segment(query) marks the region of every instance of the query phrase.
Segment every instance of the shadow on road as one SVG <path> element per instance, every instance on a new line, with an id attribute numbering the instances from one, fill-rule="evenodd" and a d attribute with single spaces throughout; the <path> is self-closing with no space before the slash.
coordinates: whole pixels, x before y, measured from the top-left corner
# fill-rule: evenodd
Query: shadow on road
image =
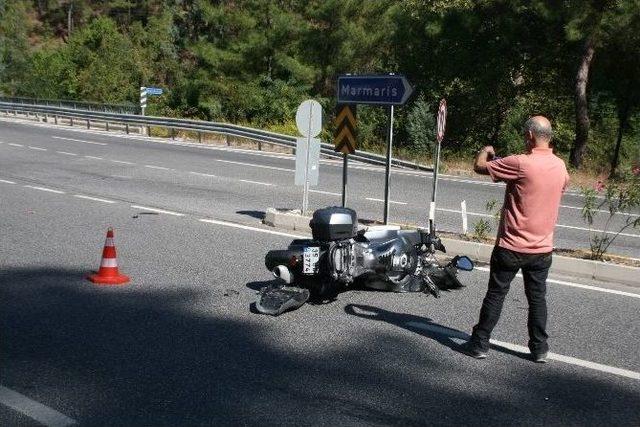
<path id="1" fill-rule="evenodd" d="M 249 216 L 256 219 L 263 220 L 266 214 L 264 211 L 248 210 L 239 210 L 241 211 L 236 211 L 237 214 Z"/>
<path id="2" fill-rule="evenodd" d="M 406 425 L 443 424 L 639 424 L 640 418 L 636 409 L 638 394 L 610 379 L 591 375 L 573 375 L 556 369 L 553 374 L 516 365 L 507 379 L 481 368 L 442 358 L 403 335 L 386 331 L 363 333 L 350 339 L 327 341 L 332 332 L 314 341 L 314 328 L 347 330 L 329 322 L 362 323 L 356 316 L 324 316 L 323 307 L 293 313 L 285 319 L 230 312 L 222 294 L 194 288 L 178 288 L 178 284 L 159 283 L 157 289 L 139 289 L 135 285 L 120 287 L 97 287 L 82 279 L 85 272 L 50 268 L 12 268 L 0 272 L 0 323 L 1 327 L 0 372 L 2 384 L 43 403 L 87 425 L 188 425 L 289 424 L 302 425 L 389 424 Z M 412 321 L 412 317 L 359 305 L 359 309 L 371 318 L 394 324 Z M 446 344 L 448 338 L 422 331 L 413 331 Z M 203 302 L 213 299 L 214 310 L 201 309 Z M 350 326 L 349 333 L 357 333 L 358 327 Z M 543 401 L 543 396 L 553 396 L 553 401 Z"/>
<path id="3" fill-rule="evenodd" d="M 433 322 L 432 319 L 403 313 L 398 313 L 367 305 L 350 304 L 345 307 L 345 312 L 350 315 L 375 321 L 385 322 L 418 334 L 435 341 L 459 353 L 463 353 L 460 348 L 460 343 L 462 340 L 466 341 L 470 339 L 470 335 L 462 331 L 455 329 Z M 530 360 L 530 354 L 515 351 L 492 343 L 491 348 L 496 351 L 507 354 L 527 360 Z"/>

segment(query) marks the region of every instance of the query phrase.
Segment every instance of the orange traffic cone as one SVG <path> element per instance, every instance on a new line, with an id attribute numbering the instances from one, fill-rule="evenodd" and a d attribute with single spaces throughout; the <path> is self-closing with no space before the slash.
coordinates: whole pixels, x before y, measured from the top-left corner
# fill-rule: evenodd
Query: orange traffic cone
<path id="1" fill-rule="evenodd" d="M 117 264 L 116 249 L 114 243 L 114 235 L 113 230 L 110 226 L 108 229 L 101 262 L 98 272 L 87 277 L 87 279 L 96 284 L 112 285 L 116 285 L 128 283 L 130 280 L 128 276 L 119 273 Z"/>

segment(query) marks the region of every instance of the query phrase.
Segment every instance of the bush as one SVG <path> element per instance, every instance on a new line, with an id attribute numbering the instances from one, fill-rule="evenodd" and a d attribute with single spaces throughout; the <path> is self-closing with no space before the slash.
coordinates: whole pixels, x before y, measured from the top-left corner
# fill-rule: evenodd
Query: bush
<path id="1" fill-rule="evenodd" d="M 433 150 L 436 136 L 436 121 L 435 116 L 422 94 L 414 103 L 406 119 L 406 126 L 409 142 L 407 146 L 411 151 L 424 153 L 424 152 Z"/>

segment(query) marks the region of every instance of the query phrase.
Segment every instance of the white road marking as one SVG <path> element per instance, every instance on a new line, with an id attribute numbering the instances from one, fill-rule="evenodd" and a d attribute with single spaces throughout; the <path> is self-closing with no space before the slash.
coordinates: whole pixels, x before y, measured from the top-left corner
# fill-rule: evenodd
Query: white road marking
<path id="1" fill-rule="evenodd" d="M 4 144 L 4 142 L 2 141 L 0 141 L 0 144 Z"/>
<path id="2" fill-rule="evenodd" d="M 4 386 L 0 386 L 0 403 L 46 426 L 51 427 L 60 427 L 69 426 L 77 424 L 75 420 L 68 417 L 63 414 L 48 407 Z"/>
<path id="3" fill-rule="evenodd" d="M 636 380 L 640 380 L 640 373 L 633 371 L 593 362 L 550 352 L 548 355 L 548 359 L 557 361 L 598 371 L 612 374 Z M 456 344 L 461 344 L 469 340 L 470 336 L 463 332 L 437 325 L 433 325 L 420 322 L 411 321 L 404 324 L 407 326 L 432 332 L 450 337 Z M 527 347 L 497 340 L 491 339 L 490 342 L 493 346 L 500 347 L 513 351 L 521 353 L 530 354 L 530 350 Z"/>
<path id="4" fill-rule="evenodd" d="M 69 152 L 61 151 L 56 151 L 56 153 L 57 153 L 65 155 L 73 156 L 77 156 L 79 154 Z"/>
<path id="5" fill-rule="evenodd" d="M 15 143 L 9 143 L 8 145 L 16 147 L 24 147 L 23 145 Z"/>
<path id="6" fill-rule="evenodd" d="M 90 159 L 99 160 L 103 160 L 103 158 L 101 157 L 99 157 L 86 155 L 83 157 Z"/>
<path id="7" fill-rule="evenodd" d="M 160 209 L 147 207 L 143 206 L 135 205 L 131 205 L 132 208 L 144 210 L 158 213 L 167 214 L 175 216 L 183 216 L 186 214 Z"/>
<path id="8" fill-rule="evenodd" d="M 406 205 L 409 203 L 394 201 L 392 201 L 390 199 L 389 203 L 392 204 Z M 371 198 L 367 197 L 366 200 L 372 201 L 383 202 L 385 201 L 383 199 Z"/>
<path id="9" fill-rule="evenodd" d="M 170 168 L 160 166 L 150 165 L 144 165 L 144 167 L 152 169 L 165 170 L 170 170 Z"/>
<path id="10" fill-rule="evenodd" d="M 217 177 L 216 175 L 204 173 L 190 171 L 189 173 L 194 175 L 208 177 L 214 178 Z"/>
<path id="11" fill-rule="evenodd" d="M 266 169 L 283 171 L 290 172 L 295 172 L 295 170 L 294 169 L 290 169 L 279 167 L 263 165 L 256 164 L 243 162 L 234 161 L 217 159 L 212 159 L 213 161 L 225 163 L 234 164 L 253 167 Z"/>
<path id="12" fill-rule="evenodd" d="M 242 182 L 259 185 L 268 186 L 273 186 L 274 184 L 262 182 L 248 180 L 240 179 L 241 183 Z"/>
<path id="13" fill-rule="evenodd" d="M 439 208 L 435 209 L 438 211 L 461 214 L 462 212 L 461 210 L 451 209 Z M 468 215 L 475 216 L 488 217 L 493 218 L 493 215 L 470 212 L 467 211 L 466 214 Z"/>
<path id="14" fill-rule="evenodd" d="M 74 197 L 82 199 L 90 200 L 95 201 L 112 204 L 117 202 L 111 200 L 99 198 L 76 194 L 76 195 L 72 196 Z"/>
<path id="15" fill-rule="evenodd" d="M 16 184 L 15 182 L 7 180 L 0 179 L 0 182 L 8 184 Z"/>
<path id="16" fill-rule="evenodd" d="M 135 163 L 127 161 L 117 160 L 115 160 L 111 159 L 110 161 L 115 163 L 131 165 L 135 165 Z"/>
<path id="17" fill-rule="evenodd" d="M 36 186 L 26 185 L 24 185 L 24 187 L 42 191 L 44 191 L 59 194 L 65 194 L 65 192 L 64 191 L 56 190 L 48 188 Z"/>
<path id="18" fill-rule="evenodd" d="M 636 298 L 640 298 L 640 294 L 610 289 L 594 286 L 581 284 L 572 282 L 553 279 L 548 278 L 547 282 L 561 285 L 566 286 L 595 291 Z M 477 266 L 473 268 L 481 271 L 490 272 L 490 268 Z M 519 273 L 515 276 L 521 278 L 523 277 L 521 273 Z"/>
<path id="19" fill-rule="evenodd" d="M 309 192 L 321 194 L 336 196 L 341 196 L 343 195 L 339 193 L 329 192 L 328 191 L 312 190 L 310 189 Z"/>
<path id="20" fill-rule="evenodd" d="M 574 229 L 584 231 L 589 231 L 589 228 L 565 225 L 561 224 L 556 224 L 556 227 L 561 228 Z M 439 211 L 452 213 L 456 213 L 460 214 L 462 210 L 452 209 L 438 208 L 435 210 Z M 468 215 L 475 216 L 485 217 L 490 218 L 494 218 L 494 216 L 489 214 L 476 213 L 472 212 L 467 212 Z M 640 234 L 624 233 L 619 233 L 620 236 L 640 238 Z M 614 234 L 618 234 L 614 231 L 606 231 L 598 229 L 594 229 L 592 231 L 597 233 Z"/>
<path id="21" fill-rule="evenodd" d="M 307 236 L 297 235 L 269 230 L 264 229 L 255 227 L 238 224 L 229 222 L 210 219 L 200 219 L 199 221 L 212 224 L 225 226 L 247 230 L 259 232 L 269 234 L 288 237 L 298 239 L 305 239 L 309 237 Z"/>
<path id="22" fill-rule="evenodd" d="M 561 208 L 571 209 L 578 210 L 582 211 L 583 207 L 579 207 L 564 205 L 560 205 Z M 610 213 L 608 210 L 600 209 L 594 209 L 594 212 L 605 213 L 609 214 Z M 634 214 L 625 212 L 620 212 L 619 215 L 624 216 L 631 216 Z"/>
<path id="23" fill-rule="evenodd" d="M 30 146 L 28 146 L 29 149 L 41 151 L 48 151 L 47 149 L 38 147 Z"/>
<path id="24" fill-rule="evenodd" d="M 589 228 L 580 227 L 572 226 L 557 224 L 556 227 L 563 228 L 579 230 L 584 231 L 590 231 L 590 230 Z M 607 231 L 595 229 L 591 230 L 592 231 L 597 233 L 614 234 L 618 234 L 615 231 Z M 640 234 L 620 233 L 619 233 L 620 236 L 622 236 L 640 238 Z"/>
<path id="25" fill-rule="evenodd" d="M 52 136 L 52 138 L 62 140 L 77 142 L 85 143 L 87 144 L 104 146 L 109 145 L 106 143 L 96 142 L 94 141 L 90 141 L 78 139 L 69 138 L 56 136 Z"/>

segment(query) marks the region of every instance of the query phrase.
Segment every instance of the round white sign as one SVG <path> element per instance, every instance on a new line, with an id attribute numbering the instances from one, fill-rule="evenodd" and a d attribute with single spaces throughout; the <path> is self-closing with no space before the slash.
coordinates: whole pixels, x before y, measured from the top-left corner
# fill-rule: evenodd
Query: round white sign
<path id="1" fill-rule="evenodd" d="M 297 110 L 296 117 L 296 123 L 298 130 L 302 136 L 313 138 L 320 134 L 322 127 L 322 107 L 317 101 L 309 99 L 301 103 Z"/>
<path id="2" fill-rule="evenodd" d="M 443 140 L 445 132 L 446 119 L 447 109 L 446 100 L 442 99 L 440 102 L 438 111 L 437 122 L 437 137 L 439 144 Z"/>

